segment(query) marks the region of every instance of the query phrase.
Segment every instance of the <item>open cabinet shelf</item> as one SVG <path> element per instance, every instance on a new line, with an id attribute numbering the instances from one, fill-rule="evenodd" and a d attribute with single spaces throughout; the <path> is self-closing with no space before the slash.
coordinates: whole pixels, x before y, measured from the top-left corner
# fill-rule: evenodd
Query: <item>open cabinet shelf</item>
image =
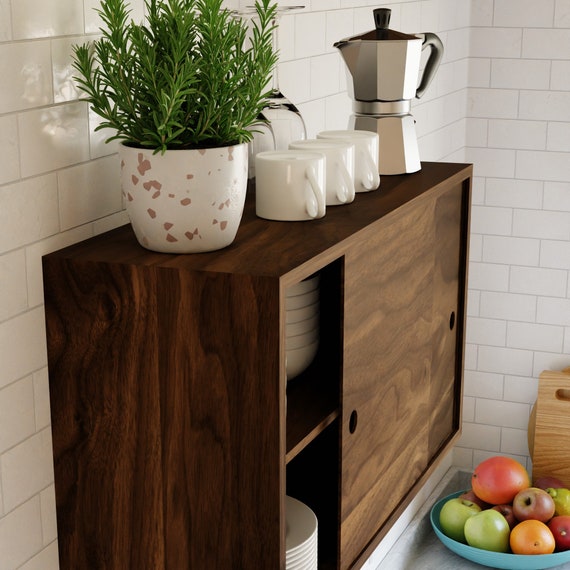
<path id="1" fill-rule="evenodd" d="M 286 463 L 290 461 L 332 423 L 339 418 L 338 403 L 327 394 L 323 395 L 322 386 L 322 380 L 317 382 L 310 381 L 305 384 L 300 383 L 288 391 L 287 436 L 287 446 Z"/>
<path id="2" fill-rule="evenodd" d="M 290 461 L 334 421 L 340 417 L 341 374 L 342 370 L 343 314 L 343 258 L 330 263 L 319 271 L 320 281 L 320 320 L 319 324 L 320 336 L 319 350 L 313 362 L 300 376 L 287 382 L 286 463 Z"/>

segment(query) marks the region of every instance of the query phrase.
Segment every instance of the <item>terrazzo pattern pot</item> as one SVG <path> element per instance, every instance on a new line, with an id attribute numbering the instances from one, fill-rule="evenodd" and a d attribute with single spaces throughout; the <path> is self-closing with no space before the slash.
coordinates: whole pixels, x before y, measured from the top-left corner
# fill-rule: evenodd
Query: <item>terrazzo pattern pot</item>
<path id="1" fill-rule="evenodd" d="M 204 149 L 169 150 L 164 153 L 119 144 L 119 154 L 121 165 L 121 186 L 131 224 L 140 245 L 149 250 L 167 253 L 193 253 L 213 251 L 226 247 L 234 241 L 242 217 L 247 187 L 248 167 L 248 144 Z"/>

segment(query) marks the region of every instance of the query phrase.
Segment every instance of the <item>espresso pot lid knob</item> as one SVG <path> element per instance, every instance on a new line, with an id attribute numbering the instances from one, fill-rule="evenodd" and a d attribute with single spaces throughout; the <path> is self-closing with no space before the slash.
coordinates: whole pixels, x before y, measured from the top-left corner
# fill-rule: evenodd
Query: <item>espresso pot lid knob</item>
<path id="1" fill-rule="evenodd" d="M 391 9 L 387 8 L 378 8 L 373 10 L 374 18 L 377 31 L 378 30 L 383 30 L 388 29 L 391 15 Z"/>

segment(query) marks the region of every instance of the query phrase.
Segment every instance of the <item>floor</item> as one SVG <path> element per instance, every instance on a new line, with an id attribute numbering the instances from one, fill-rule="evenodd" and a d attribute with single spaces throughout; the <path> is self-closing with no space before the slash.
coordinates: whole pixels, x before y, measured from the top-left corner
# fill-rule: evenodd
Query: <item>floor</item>
<path id="1" fill-rule="evenodd" d="M 417 513 L 414 518 L 375 570 L 483 570 L 485 567 L 466 560 L 449 551 L 439 540 L 433 531 L 429 519 L 429 515 L 432 505 L 441 497 L 470 487 L 470 473 L 452 468 L 446 474 Z M 570 563 L 557 566 L 551 570 L 570 570 Z"/>

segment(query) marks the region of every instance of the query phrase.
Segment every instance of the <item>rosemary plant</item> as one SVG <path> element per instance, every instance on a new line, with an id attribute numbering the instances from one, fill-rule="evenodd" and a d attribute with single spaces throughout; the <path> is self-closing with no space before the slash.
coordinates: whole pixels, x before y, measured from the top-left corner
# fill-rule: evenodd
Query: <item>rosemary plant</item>
<path id="1" fill-rule="evenodd" d="M 79 75 L 75 78 L 94 112 L 104 119 L 97 129 L 110 128 L 116 132 L 107 141 L 118 139 L 129 145 L 164 151 L 168 149 L 204 148 L 249 142 L 269 92 L 269 78 L 278 58 L 272 44 L 276 5 L 269 0 L 256 0 L 257 16 L 248 35 L 248 24 L 221 6 L 224 0 L 145 0 L 146 22 L 139 24 L 130 19 L 130 11 L 125 0 L 102 0 L 98 11 L 104 23 L 100 39 L 73 48 L 73 65 Z"/>

